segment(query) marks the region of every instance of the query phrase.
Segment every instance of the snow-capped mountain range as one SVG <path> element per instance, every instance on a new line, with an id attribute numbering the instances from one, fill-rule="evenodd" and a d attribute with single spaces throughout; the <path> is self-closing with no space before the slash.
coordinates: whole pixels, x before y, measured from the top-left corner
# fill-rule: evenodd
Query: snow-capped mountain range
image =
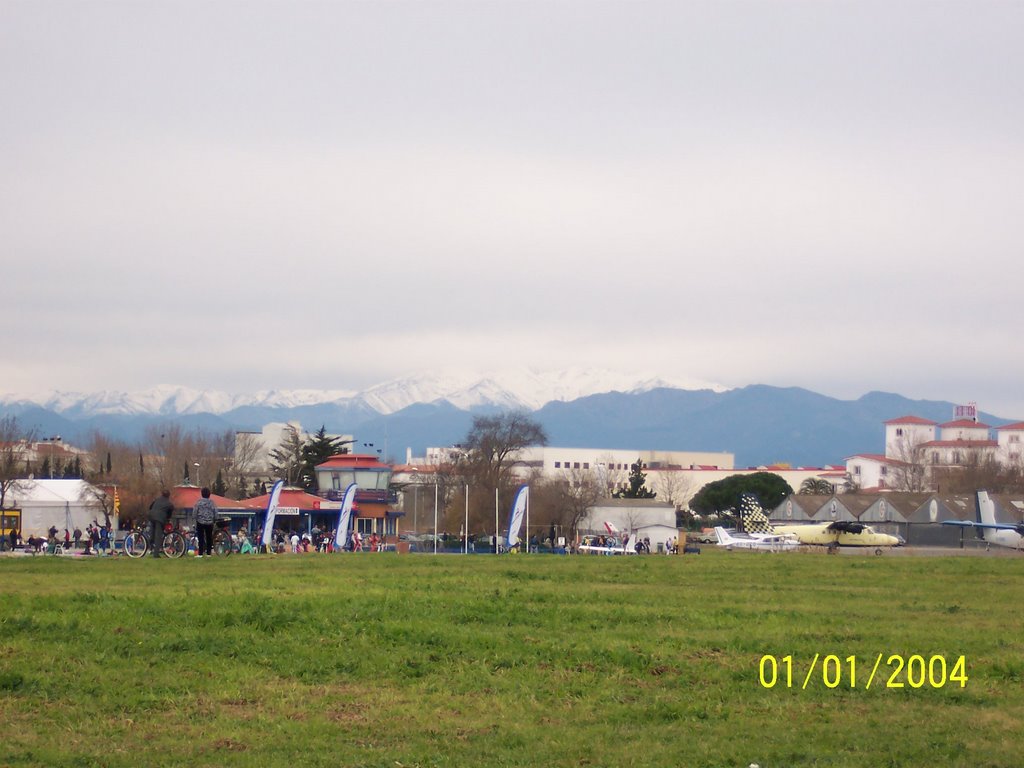
<path id="1" fill-rule="evenodd" d="M 487 375 L 448 373 L 404 377 L 379 384 L 361 391 L 298 389 L 267 390 L 249 394 L 233 394 L 184 386 L 164 385 L 133 392 L 109 390 L 89 393 L 54 391 L 35 394 L 0 394 L 0 406 L 36 405 L 71 419 L 98 416 L 171 416 L 195 414 L 223 414 L 244 406 L 287 408 L 327 404 L 342 405 L 362 405 L 382 415 L 392 414 L 414 404 L 447 402 L 460 409 L 488 406 L 536 410 L 551 402 L 568 402 L 588 395 L 612 392 L 637 393 L 659 388 L 726 391 L 721 385 L 694 379 L 665 378 L 652 374 L 629 374 L 589 368 L 570 368 L 558 371 L 511 370 Z"/>

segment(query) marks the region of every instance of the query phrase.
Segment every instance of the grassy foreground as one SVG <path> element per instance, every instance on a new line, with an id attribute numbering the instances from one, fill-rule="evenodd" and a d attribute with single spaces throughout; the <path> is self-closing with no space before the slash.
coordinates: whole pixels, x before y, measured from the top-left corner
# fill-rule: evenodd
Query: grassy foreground
<path id="1" fill-rule="evenodd" d="M 712 552 L 683 557 L 303 555 L 174 561 L 84 560 L 36 557 L 0 559 L 0 765 L 121 766 L 202 765 L 233 766 L 749 766 L 1020 766 L 1020 723 L 1024 717 L 1024 558 L 841 557 Z M 879 653 L 954 658 L 966 656 L 967 685 L 885 687 L 892 668 L 883 668 L 868 691 L 865 682 Z M 764 654 L 793 657 L 793 686 L 786 686 L 783 664 L 774 689 L 759 682 L 759 661 Z M 828 689 L 819 670 L 802 686 L 815 653 L 842 658 L 842 684 Z M 856 654 L 856 689 L 845 659 Z"/>

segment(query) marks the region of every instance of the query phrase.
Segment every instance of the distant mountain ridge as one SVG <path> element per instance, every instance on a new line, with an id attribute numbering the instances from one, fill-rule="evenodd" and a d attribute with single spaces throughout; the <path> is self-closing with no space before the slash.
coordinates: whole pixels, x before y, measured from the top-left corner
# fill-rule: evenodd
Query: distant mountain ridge
<path id="1" fill-rule="evenodd" d="M 189 430 L 256 430 L 268 422 L 298 421 L 309 431 L 325 426 L 329 432 L 355 434 L 357 450 L 379 451 L 384 457 L 403 461 L 407 449 L 421 456 L 426 447 L 456 444 L 465 438 L 475 414 L 512 408 L 524 409 L 546 429 L 551 445 L 585 448 L 714 451 L 734 453 L 736 468 L 786 462 L 799 467 L 841 463 L 856 453 L 881 453 L 884 449 L 884 421 L 911 413 L 940 423 L 953 419 L 953 402 L 911 400 L 895 393 L 872 392 L 854 401 L 839 400 L 804 389 L 754 385 L 736 389 L 663 387 L 655 376 L 621 382 L 594 377 L 589 380 L 601 386 L 632 382 L 633 388 L 586 393 L 579 384 L 587 377 L 581 372 L 553 382 L 527 376 L 514 387 L 504 380 L 436 377 L 393 381 L 360 393 L 332 391 L 333 400 L 311 390 L 267 392 L 245 397 L 166 387 L 121 400 L 108 393 L 78 398 L 52 396 L 40 404 L 26 399 L 0 397 L 0 415 L 15 414 L 23 425 L 42 435 L 60 434 L 68 441 L 85 441 L 93 430 L 123 439 L 139 439 L 147 427 L 172 421 Z M 982 421 L 996 427 L 1014 420 L 980 413 Z"/>
<path id="2" fill-rule="evenodd" d="M 663 387 L 690 389 L 706 387 L 723 392 L 723 386 L 692 380 L 670 380 L 654 376 L 631 376 L 592 368 L 571 368 L 559 371 L 538 372 L 529 370 L 514 370 L 484 377 L 453 374 L 436 374 L 406 377 L 382 383 L 362 391 L 342 390 L 270 390 L 244 395 L 170 385 L 164 385 L 137 392 L 109 391 L 86 393 L 56 391 L 35 395 L 0 394 L 0 407 L 39 407 L 73 420 L 80 420 L 102 415 L 139 416 L 171 416 L 205 414 L 222 415 L 244 408 L 286 409 L 330 405 L 345 409 L 365 407 L 386 416 L 415 404 L 447 402 L 460 408 L 495 407 L 535 410 L 552 401 L 567 401 L 591 394 L 615 391 L 638 392 Z"/>

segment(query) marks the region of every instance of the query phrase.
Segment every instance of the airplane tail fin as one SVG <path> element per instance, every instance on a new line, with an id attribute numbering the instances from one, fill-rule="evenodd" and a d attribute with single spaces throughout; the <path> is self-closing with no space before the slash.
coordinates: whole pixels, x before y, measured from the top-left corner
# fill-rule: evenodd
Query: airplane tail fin
<path id="1" fill-rule="evenodd" d="M 746 493 L 741 496 L 739 515 L 743 530 L 749 533 L 755 533 L 774 534 L 774 530 L 764 510 L 757 499 L 753 494 Z"/>
<path id="2" fill-rule="evenodd" d="M 726 546 L 731 542 L 731 538 L 727 531 L 722 527 L 716 527 L 714 529 L 717 541 L 719 545 Z"/>
<path id="3" fill-rule="evenodd" d="M 995 526 L 995 506 L 987 491 L 980 490 L 976 492 L 976 514 L 977 522 L 987 525 Z M 979 536 L 984 539 L 985 537 L 985 528 L 978 528 L 977 531 Z"/>

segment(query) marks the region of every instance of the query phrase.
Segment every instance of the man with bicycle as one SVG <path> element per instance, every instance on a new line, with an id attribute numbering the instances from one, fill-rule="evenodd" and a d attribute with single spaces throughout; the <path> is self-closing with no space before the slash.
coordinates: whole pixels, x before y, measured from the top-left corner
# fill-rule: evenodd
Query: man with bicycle
<path id="1" fill-rule="evenodd" d="M 158 557 L 162 549 L 165 525 L 172 518 L 174 507 L 170 500 L 170 491 L 165 489 L 161 492 L 161 496 L 154 500 L 151 504 L 148 512 L 150 541 L 153 557 Z"/>

